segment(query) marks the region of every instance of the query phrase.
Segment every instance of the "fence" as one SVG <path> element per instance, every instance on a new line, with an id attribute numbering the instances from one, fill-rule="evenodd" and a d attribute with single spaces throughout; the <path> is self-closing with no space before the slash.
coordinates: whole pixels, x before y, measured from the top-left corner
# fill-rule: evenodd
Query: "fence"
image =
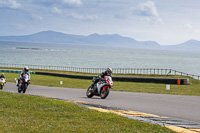
<path id="1" fill-rule="evenodd" d="M 186 73 L 171 69 L 164 69 L 142 68 L 113 68 L 113 73 L 118 74 L 141 74 L 158 75 L 177 75 L 188 76 L 198 80 L 200 80 L 200 75 L 195 75 Z M 66 71 L 78 72 L 93 73 L 102 73 L 100 72 L 105 71 L 106 68 L 81 68 L 75 67 L 57 66 L 52 66 L 38 65 L 20 64 L 8 64 L 0 63 L 0 67 L 18 68 L 24 68 L 22 67 L 27 66 L 31 69 L 51 70 Z"/>

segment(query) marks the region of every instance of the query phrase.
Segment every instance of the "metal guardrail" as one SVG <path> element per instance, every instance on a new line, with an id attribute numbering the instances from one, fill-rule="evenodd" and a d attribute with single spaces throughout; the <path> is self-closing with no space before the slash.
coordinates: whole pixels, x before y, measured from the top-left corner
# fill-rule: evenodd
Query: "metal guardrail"
<path id="1" fill-rule="evenodd" d="M 134 74 L 157 75 L 177 75 L 188 76 L 198 80 L 200 80 L 200 75 L 198 75 L 190 74 L 186 73 L 171 69 L 162 69 L 144 68 L 113 68 L 113 73 L 118 74 Z M 81 68 L 75 67 L 57 66 L 51 66 L 39 65 L 21 64 L 10 64 L 0 63 L 0 67 L 19 68 L 24 68 L 22 67 L 27 66 L 31 69 L 48 70 L 68 71 L 77 72 L 94 73 L 100 73 L 104 71 L 105 71 L 106 68 Z"/>

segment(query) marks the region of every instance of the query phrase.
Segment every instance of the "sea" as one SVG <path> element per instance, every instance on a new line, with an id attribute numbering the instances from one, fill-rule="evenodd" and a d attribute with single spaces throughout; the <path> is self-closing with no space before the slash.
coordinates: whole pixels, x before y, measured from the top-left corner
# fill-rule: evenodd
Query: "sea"
<path id="1" fill-rule="evenodd" d="M 11 64 L 27 64 L 34 65 L 57 66 L 75 67 L 84 68 L 105 68 L 109 67 L 114 68 L 141 68 L 146 69 L 144 68 L 161 69 L 172 69 L 190 74 L 200 75 L 200 52 L 195 51 L 188 51 L 151 49 L 137 49 L 133 48 L 111 47 L 102 46 L 84 45 L 57 44 L 50 44 L 28 43 L 4 43 L 0 42 L 0 63 Z"/>

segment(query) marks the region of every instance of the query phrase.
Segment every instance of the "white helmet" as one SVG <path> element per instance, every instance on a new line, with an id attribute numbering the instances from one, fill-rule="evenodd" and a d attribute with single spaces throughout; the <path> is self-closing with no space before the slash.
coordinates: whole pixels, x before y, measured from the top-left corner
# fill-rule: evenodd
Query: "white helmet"
<path id="1" fill-rule="evenodd" d="M 1 76 L 4 77 L 4 73 L 2 73 Z"/>
<path id="2" fill-rule="evenodd" d="M 26 65 L 24 68 L 25 73 L 26 72 L 30 71 L 29 70 L 29 69 Z"/>

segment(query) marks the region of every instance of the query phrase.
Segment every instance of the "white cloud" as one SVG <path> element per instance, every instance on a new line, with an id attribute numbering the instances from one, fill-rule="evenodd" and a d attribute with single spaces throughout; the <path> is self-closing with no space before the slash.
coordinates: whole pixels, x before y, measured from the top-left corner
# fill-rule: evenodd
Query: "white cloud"
<path id="1" fill-rule="evenodd" d="M 198 30 L 194 30 L 195 33 L 200 34 L 200 30 L 196 29 Z M 198 36 L 198 38 L 199 38 L 199 37 Z"/>
<path id="2" fill-rule="evenodd" d="M 9 8 L 16 9 L 21 7 L 21 4 L 17 2 L 15 1 L 17 0 L 0 0 L 0 7 L 5 7 Z"/>
<path id="3" fill-rule="evenodd" d="M 66 17 L 68 17 L 78 20 L 90 20 L 91 21 L 99 19 L 98 15 L 83 14 L 70 12 L 65 10 L 62 10 L 56 7 L 53 7 L 51 10 L 51 12 L 62 15 Z"/>
<path id="4" fill-rule="evenodd" d="M 58 9 L 57 7 L 53 7 L 52 10 L 53 13 L 62 14 L 62 10 Z"/>
<path id="5" fill-rule="evenodd" d="M 75 19 L 84 20 L 97 20 L 98 18 L 98 16 L 96 15 L 82 15 L 74 13 L 73 13 L 66 15 Z"/>
<path id="6" fill-rule="evenodd" d="M 189 24 L 186 24 L 183 26 L 189 29 L 192 29 L 192 26 Z"/>
<path id="7" fill-rule="evenodd" d="M 154 2 L 152 1 L 147 1 L 147 2 L 140 4 L 137 6 L 137 10 L 140 15 L 145 16 L 153 16 L 158 17 L 158 14 L 157 9 Z"/>
<path id="8" fill-rule="evenodd" d="M 33 19 L 42 21 L 43 19 L 43 17 L 39 15 L 33 14 L 32 13 L 32 17 Z"/>
<path id="9" fill-rule="evenodd" d="M 158 24 L 164 24 L 163 20 L 159 17 L 154 19 L 156 20 L 154 22 Z"/>
<path id="10" fill-rule="evenodd" d="M 72 13 L 74 12 L 70 13 L 69 11 L 58 9 L 60 8 L 54 7 L 50 10 L 54 13 L 59 14 L 64 16 L 74 18 L 72 19 L 83 20 L 91 20 L 89 21 L 97 20 L 99 18 L 98 15 L 94 15 L 84 14 Z"/>
<path id="11" fill-rule="evenodd" d="M 163 20 L 159 17 L 159 12 L 158 14 L 157 7 L 155 5 L 154 1 L 147 1 L 147 2 L 139 4 L 137 7 L 131 8 L 133 9 L 133 13 L 134 15 L 138 15 L 142 17 L 145 22 L 145 20 L 148 21 L 153 21 L 158 24 L 164 24 Z"/>
<path id="12" fill-rule="evenodd" d="M 62 0 L 63 3 L 71 6 L 81 6 L 82 5 L 82 1 L 80 0 Z"/>
<path id="13" fill-rule="evenodd" d="M 20 24 L 13 23 L 12 25 L 17 29 L 19 30 L 24 29 L 24 25 Z"/>
<path id="14" fill-rule="evenodd" d="M 195 28 L 192 28 L 194 27 L 190 24 L 185 24 L 184 27 L 185 27 L 187 32 L 194 34 L 198 34 L 199 35 L 200 34 L 200 30 Z"/>

